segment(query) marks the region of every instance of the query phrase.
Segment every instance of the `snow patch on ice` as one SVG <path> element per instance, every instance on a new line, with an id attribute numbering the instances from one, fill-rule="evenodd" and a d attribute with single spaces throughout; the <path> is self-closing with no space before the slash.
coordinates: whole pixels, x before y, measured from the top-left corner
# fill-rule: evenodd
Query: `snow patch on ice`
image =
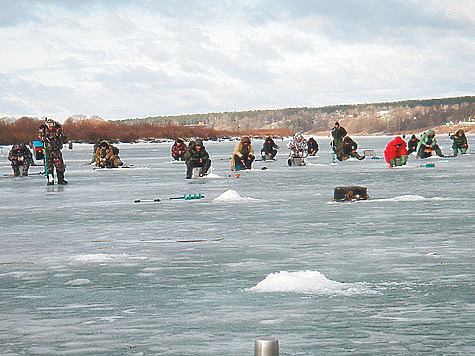
<path id="1" fill-rule="evenodd" d="M 82 286 L 91 284 L 91 281 L 88 279 L 73 279 L 75 280 L 71 280 L 65 283 L 65 285 L 70 286 Z"/>
<path id="2" fill-rule="evenodd" d="M 435 200 L 447 200 L 447 198 L 438 197 L 428 198 L 422 196 L 416 195 L 401 195 L 403 196 L 392 197 L 394 198 L 376 199 L 372 201 L 377 201 L 381 202 L 382 201 L 401 201 L 405 202 L 412 201 L 416 201 Z"/>
<path id="3" fill-rule="evenodd" d="M 284 271 L 269 274 L 267 277 L 249 290 L 255 292 L 285 292 L 308 293 L 313 293 L 331 295 L 347 295 L 376 294 L 377 292 L 371 289 L 364 283 L 344 283 L 331 280 L 327 278 L 320 272 L 307 270 L 307 271 L 290 272 Z"/>
<path id="4" fill-rule="evenodd" d="M 214 179 L 225 178 L 214 173 L 208 173 L 208 174 L 203 177 L 203 178 L 210 179 Z"/>
<path id="5" fill-rule="evenodd" d="M 239 193 L 234 190 L 227 190 L 219 196 L 212 200 L 215 202 L 234 202 L 253 201 L 258 199 L 242 197 Z"/>
<path id="6" fill-rule="evenodd" d="M 88 254 L 75 256 L 73 259 L 78 262 L 87 263 L 99 263 L 130 259 L 129 258 L 130 256 L 126 254 L 108 254 L 101 253 L 97 254 Z"/>

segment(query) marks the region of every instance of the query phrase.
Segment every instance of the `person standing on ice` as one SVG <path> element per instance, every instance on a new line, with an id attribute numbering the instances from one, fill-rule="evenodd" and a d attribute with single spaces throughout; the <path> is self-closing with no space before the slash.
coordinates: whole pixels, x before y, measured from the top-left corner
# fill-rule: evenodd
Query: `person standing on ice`
<path id="1" fill-rule="evenodd" d="M 384 152 L 386 162 L 388 163 L 388 168 L 392 168 L 396 166 L 401 166 L 406 164 L 407 160 L 408 153 L 406 147 L 406 143 L 398 135 L 395 139 L 388 143 Z"/>
<path id="2" fill-rule="evenodd" d="M 337 157 L 340 160 L 347 160 L 350 156 L 353 157 L 358 158 L 356 159 L 361 160 L 365 159 L 365 156 L 362 156 L 357 153 L 356 150 L 358 146 L 356 142 L 352 140 L 349 136 L 345 136 L 342 142 L 342 150 L 343 156 L 342 154 L 341 159 Z"/>
<path id="3" fill-rule="evenodd" d="M 187 168 L 186 179 L 191 179 L 193 174 L 193 169 L 196 167 L 201 167 L 199 176 L 205 176 L 211 165 L 211 161 L 208 153 L 205 148 L 201 139 L 198 139 L 194 142 L 190 142 L 187 150 L 184 156 Z"/>
<path id="4" fill-rule="evenodd" d="M 255 157 L 250 138 L 247 136 L 243 136 L 240 141 L 240 142 L 236 144 L 231 160 L 231 170 L 233 171 L 240 170 L 251 169 L 253 161 L 255 160 Z"/>
<path id="5" fill-rule="evenodd" d="M 466 136 L 463 129 L 459 129 L 455 134 L 451 135 L 449 134 L 450 139 L 453 140 L 452 148 L 453 150 L 453 155 L 457 157 L 458 153 L 459 149 L 461 154 L 465 154 L 466 153 L 468 149 L 468 145 Z"/>
<path id="6" fill-rule="evenodd" d="M 332 144 L 332 148 L 335 153 L 339 161 L 343 160 L 344 153 L 343 150 L 343 139 L 347 134 L 347 133 L 346 129 L 341 126 L 340 127 L 339 121 L 335 122 L 334 126 L 331 131 L 331 134 L 333 138 Z"/>
<path id="7" fill-rule="evenodd" d="M 419 140 L 413 133 L 407 144 L 408 154 L 408 155 L 412 153 L 417 151 L 417 147 L 419 142 Z"/>
<path id="8" fill-rule="evenodd" d="M 32 154 L 26 144 L 22 142 L 17 142 L 19 143 L 14 144 L 8 155 L 8 159 L 11 161 L 11 165 L 15 176 L 28 176 L 28 172 L 30 164 L 32 161 Z"/>
<path id="9" fill-rule="evenodd" d="M 63 144 L 68 141 L 64 133 L 61 125 L 57 122 L 51 119 L 45 118 L 45 123 L 40 126 L 38 136 L 43 145 L 45 152 L 45 158 L 44 156 L 46 172 L 48 180 L 47 185 L 54 185 L 54 170 L 56 167 L 57 181 L 58 184 L 69 184 L 64 178 L 65 166 L 61 151 Z"/>
<path id="10" fill-rule="evenodd" d="M 434 152 L 440 157 L 444 157 L 439 146 L 438 146 L 434 130 L 428 130 L 427 132 L 423 133 L 417 147 L 417 158 L 424 159 L 430 157 Z"/>

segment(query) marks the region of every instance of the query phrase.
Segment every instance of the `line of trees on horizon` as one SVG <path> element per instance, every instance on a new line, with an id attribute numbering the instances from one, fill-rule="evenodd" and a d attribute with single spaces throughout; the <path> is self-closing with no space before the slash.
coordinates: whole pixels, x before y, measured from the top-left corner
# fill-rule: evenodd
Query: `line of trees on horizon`
<path id="1" fill-rule="evenodd" d="M 233 131 L 234 130 L 217 130 L 205 127 L 193 127 L 173 124 L 159 125 L 148 123 L 127 124 L 116 122 L 103 120 L 96 117 L 94 118 L 76 120 L 69 118 L 63 123 L 63 128 L 69 140 L 76 142 L 95 143 L 102 140 L 107 140 L 113 142 L 134 142 L 138 140 L 169 139 L 174 139 L 181 138 L 187 140 L 194 137 L 198 137 L 209 140 L 214 140 L 221 138 L 240 136 L 246 135 L 254 137 L 264 137 L 268 136 L 279 137 L 283 137 L 293 135 L 293 132 L 287 128 Z M 38 127 L 45 122 L 36 118 L 26 117 L 22 117 L 16 120 L 4 118 L 0 118 L 0 145 L 9 145 L 18 142 L 23 142 L 27 143 L 38 139 Z"/>

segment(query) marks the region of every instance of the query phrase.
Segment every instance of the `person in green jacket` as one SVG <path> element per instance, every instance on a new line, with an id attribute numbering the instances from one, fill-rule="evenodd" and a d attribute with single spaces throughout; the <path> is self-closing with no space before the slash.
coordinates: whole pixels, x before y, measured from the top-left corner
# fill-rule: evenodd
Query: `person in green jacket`
<path id="1" fill-rule="evenodd" d="M 439 157 L 444 157 L 439 146 L 438 147 L 437 141 L 435 137 L 435 133 L 433 130 L 429 130 L 422 134 L 420 140 L 418 144 L 416 157 L 422 159 L 428 158 L 432 155 L 434 151 Z"/>
<path id="2" fill-rule="evenodd" d="M 458 155 L 458 151 L 460 150 L 461 154 L 465 154 L 467 152 L 468 148 L 467 138 L 463 129 L 459 129 L 455 134 L 451 135 L 449 134 L 450 139 L 453 140 L 452 148 L 453 150 L 453 155 L 456 156 Z"/>

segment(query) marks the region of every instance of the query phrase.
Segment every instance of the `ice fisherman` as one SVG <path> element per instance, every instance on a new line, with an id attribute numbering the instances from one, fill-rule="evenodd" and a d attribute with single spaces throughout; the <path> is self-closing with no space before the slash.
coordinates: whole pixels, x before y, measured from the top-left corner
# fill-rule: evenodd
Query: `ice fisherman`
<path id="1" fill-rule="evenodd" d="M 193 174 L 193 168 L 200 167 L 200 176 L 206 175 L 211 165 L 211 161 L 209 155 L 204 146 L 202 139 L 196 139 L 196 141 L 190 143 L 184 156 L 185 161 L 187 166 L 186 179 L 191 179 Z"/>
<path id="2" fill-rule="evenodd" d="M 345 136 L 342 142 L 342 152 L 341 159 L 339 158 L 337 153 L 337 158 L 340 160 L 347 160 L 350 156 L 353 157 L 357 158 L 358 160 L 362 160 L 366 157 L 358 154 L 356 150 L 358 146 L 356 142 L 352 140 L 349 136 Z"/>
<path id="3" fill-rule="evenodd" d="M 339 121 L 335 122 L 334 126 L 331 131 L 331 134 L 333 138 L 332 145 L 333 150 L 340 161 L 343 160 L 344 155 L 343 148 L 343 139 L 347 134 L 347 133 L 346 129 L 341 126 L 340 127 Z"/>
<path id="4" fill-rule="evenodd" d="M 307 157 L 308 153 L 308 147 L 307 142 L 301 132 L 295 134 L 292 140 L 287 145 L 290 150 L 290 156 L 288 160 L 288 165 L 291 166 L 292 164 L 292 160 L 295 158 L 303 158 Z"/>
<path id="5" fill-rule="evenodd" d="M 422 134 L 417 149 L 417 158 L 425 159 L 431 156 L 435 153 L 440 157 L 444 157 L 443 153 L 442 153 L 440 148 L 437 143 L 434 130 L 429 130 Z"/>
<path id="6" fill-rule="evenodd" d="M 252 164 L 255 159 L 254 152 L 251 143 L 250 137 L 244 135 L 239 142 L 235 146 L 234 151 L 231 158 L 231 170 L 234 171 L 243 170 L 252 168 Z"/>
<path id="7" fill-rule="evenodd" d="M 261 150 L 261 154 L 264 160 L 269 159 L 274 159 L 277 153 L 277 151 L 279 147 L 269 135 L 265 140 L 263 146 Z"/>
<path id="8" fill-rule="evenodd" d="M 312 137 L 311 136 L 307 142 L 308 150 L 308 155 L 311 156 L 315 156 L 316 154 L 319 150 L 319 146 L 317 141 Z"/>
<path id="9" fill-rule="evenodd" d="M 459 150 L 461 154 L 465 154 L 466 153 L 468 149 L 468 145 L 467 138 L 463 129 L 459 129 L 455 134 L 451 135 L 449 134 L 450 139 L 453 140 L 452 148 L 453 150 L 453 155 L 457 157 Z"/>
<path id="10" fill-rule="evenodd" d="M 392 168 L 396 166 L 401 166 L 406 164 L 408 156 L 408 154 L 405 141 L 398 135 L 396 138 L 388 143 L 384 152 L 385 159 L 388 164 L 388 168 Z"/>
<path id="11" fill-rule="evenodd" d="M 14 144 L 11 149 L 8 155 L 8 158 L 11 162 L 11 166 L 13 170 L 13 176 L 28 176 L 28 172 L 30 164 L 33 160 L 31 151 L 26 145 L 26 144 L 22 142 L 17 142 L 19 143 Z"/>
<path id="12" fill-rule="evenodd" d="M 417 152 L 417 148 L 419 141 L 419 140 L 413 133 L 407 144 L 408 154 L 408 155 L 412 153 L 413 152 Z"/>
<path id="13" fill-rule="evenodd" d="M 57 180 L 57 184 L 68 184 L 68 182 L 64 179 L 65 167 L 61 151 L 63 144 L 68 141 L 63 131 L 62 126 L 57 122 L 49 118 L 45 118 L 45 122 L 39 128 L 38 136 L 43 145 L 45 151 L 45 155 L 44 159 L 46 172 L 48 180 L 47 185 L 54 185 L 54 171 L 56 168 Z"/>
<path id="14" fill-rule="evenodd" d="M 97 149 L 95 153 L 96 160 L 95 161 L 95 166 L 102 168 L 117 168 L 123 165 L 123 163 L 120 159 L 119 154 L 119 149 L 108 142 L 109 141 L 104 140 L 98 144 Z"/>
<path id="15" fill-rule="evenodd" d="M 174 160 L 179 161 L 184 161 L 184 157 L 187 150 L 187 146 L 182 139 L 176 139 L 171 149 L 171 153 Z"/>

